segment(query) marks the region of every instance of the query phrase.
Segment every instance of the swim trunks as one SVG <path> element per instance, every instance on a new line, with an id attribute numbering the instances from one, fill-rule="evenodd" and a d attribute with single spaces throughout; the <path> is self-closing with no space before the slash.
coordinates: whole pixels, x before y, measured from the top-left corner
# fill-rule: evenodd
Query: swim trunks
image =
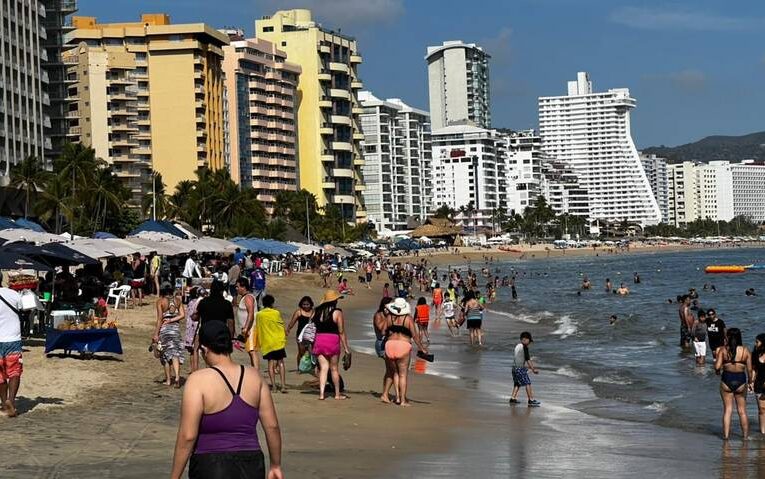
<path id="1" fill-rule="evenodd" d="M 515 387 L 521 387 L 532 384 L 531 383 L 528 373 L 528 369 L 524 367 L 519 368 L 513 367 L 512 372 L 513 382 Z"/>
<path id="2" fill-rule="evenodd" d="M 23 370 L 22 349 L 22 345 L 21 341 L 14 341 L 10 342 L 0 342 L 0 382 L 6 382 L 9 378 L 21 377 Z"/>

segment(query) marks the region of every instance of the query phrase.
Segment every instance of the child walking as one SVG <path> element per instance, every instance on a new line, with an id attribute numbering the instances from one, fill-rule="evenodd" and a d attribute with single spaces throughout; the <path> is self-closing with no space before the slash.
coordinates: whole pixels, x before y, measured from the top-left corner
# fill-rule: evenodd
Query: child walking
<path id="1" fill-rule="evenodd" d="M 510 400 L 510 404 L 519 404 L 517 397 L 522 386 L 525 387 L 526 393 L 528 400 L 528 407 L 538 407 L 542 404 L 534 398 L 531 382 L 528 373 L 529 368 L 536 375 L 538 372 L 531 359 L 529 351 L 529 346 L 533 341 L 531 334 L 523 331 L 520 335 L 520 341 L 516 346 L 514 352 L 514 358 L 512 370 L 512 374 L 514 386 Z"/>

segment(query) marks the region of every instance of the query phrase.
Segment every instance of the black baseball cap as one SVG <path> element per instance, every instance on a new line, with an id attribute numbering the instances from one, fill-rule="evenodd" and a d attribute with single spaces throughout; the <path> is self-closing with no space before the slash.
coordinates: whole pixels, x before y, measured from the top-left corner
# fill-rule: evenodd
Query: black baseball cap
<path id="1" fill-rule="evenodd" d="M 533 340 L 531 334 L 528 332 L 525 331 L 520 334 L 520 340 L 527 339 L 531 342 L 533 342 Z"/>

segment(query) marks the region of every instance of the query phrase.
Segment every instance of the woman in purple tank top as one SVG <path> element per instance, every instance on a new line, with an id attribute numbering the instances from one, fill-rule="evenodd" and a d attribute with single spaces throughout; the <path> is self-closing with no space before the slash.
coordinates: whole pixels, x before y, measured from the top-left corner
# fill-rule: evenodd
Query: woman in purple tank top
<path id="1" fill-rule="evenodd" d="M 209 321 L 202 324 L 199 334 L 200 351 L 209 368 L 196 371 L 188 377 L 183 395 L 181 417 L 173 462 L 172 479 L 180 479 L 188 462 L 190 479 L 266 479 L 265 461 L 258 439 L 256 427 L 259 421 L 265 434 L 269 455 L 268 479 L 283 479 L 281 468 L 281 436 L 276 413 L 268 387 L 261 379 L 257 370 L 237 364 L 231 360 L 232 340 L 227 325 L 219 321 Z"/>

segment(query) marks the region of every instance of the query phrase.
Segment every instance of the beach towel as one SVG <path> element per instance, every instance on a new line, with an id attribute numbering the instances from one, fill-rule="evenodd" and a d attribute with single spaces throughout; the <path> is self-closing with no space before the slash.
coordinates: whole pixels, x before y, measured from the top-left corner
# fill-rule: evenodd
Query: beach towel
<path id="1" fill-rule="evenodd" d="M 264 308 L 257 313 L 256 317 L 257 339 L 260 347 L 260 351 L 262 355 L 285 348 L 286 344 L 286 335 L 284 323 L 278 310 L 270 308 Z"/>

